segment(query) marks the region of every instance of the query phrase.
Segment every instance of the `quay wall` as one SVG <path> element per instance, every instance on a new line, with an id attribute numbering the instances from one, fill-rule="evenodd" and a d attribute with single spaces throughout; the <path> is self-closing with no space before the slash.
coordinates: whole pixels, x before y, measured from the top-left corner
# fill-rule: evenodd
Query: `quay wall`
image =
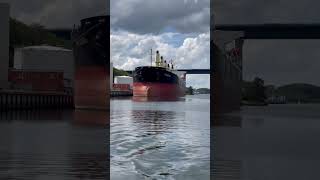
<path id="1" fill-rule="evenodd" d="M 48 108 L 52 109 L 57 108 L 73 108 L 73 96 L 71 95 L 59 93 L 28 92 L 0 92 L 0 110 L 21 109 L 41 109 Z"/>

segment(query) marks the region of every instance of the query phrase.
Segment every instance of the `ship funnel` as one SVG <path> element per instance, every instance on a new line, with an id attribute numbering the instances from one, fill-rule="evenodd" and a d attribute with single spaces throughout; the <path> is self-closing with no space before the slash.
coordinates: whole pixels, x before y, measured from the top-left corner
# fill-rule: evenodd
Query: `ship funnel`
<path id="1" fill-rule="evenodd" d="M 163 65 L 163 56 L 161 56 L 160 67 L 164 66 Z"/>

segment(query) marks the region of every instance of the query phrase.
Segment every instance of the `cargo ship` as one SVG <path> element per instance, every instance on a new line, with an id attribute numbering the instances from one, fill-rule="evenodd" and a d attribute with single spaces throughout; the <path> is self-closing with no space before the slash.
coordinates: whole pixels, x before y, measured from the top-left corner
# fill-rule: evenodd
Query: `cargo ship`
<path id="1" fill-rule="evenodd" d="M 81 20 L 81 23 L 79 27 L 74 27 L 72 32 L 73 50 L 75 61 L 75 70 L 74 93 L 74 98 L 75 108 L 94 109 L 108 109 L 109 100 L 108 99 L 110 86 L 109 79 L 109 53 L 110 49 L 109 38 L 110 31 L 108 26 L 110 21 L 110 16 L 95 16 L 97 17 L 92 17 Z"/>
<path id="2" fill-rule="evenodd" d="M 170 98 L 181 97 L 185 95 L 185 72 L 175 70 L 172 61 L 171 63 L 167 63 L 160 54 L 157 50 L 156 55 L 155 66 L 144 66 L 136 67 L 133 73 L 133 96 L 136 97 L 162 98 Z"/>

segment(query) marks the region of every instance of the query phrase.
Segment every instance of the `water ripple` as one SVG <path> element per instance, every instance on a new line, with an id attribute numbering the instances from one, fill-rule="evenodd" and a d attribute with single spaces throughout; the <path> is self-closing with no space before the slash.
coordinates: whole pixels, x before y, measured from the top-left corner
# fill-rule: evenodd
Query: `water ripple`
<path id="1" fill-rule="evenodd" d="M 112 106 L 111 113 L 111 125 L 110 147 L 111 153 L 111 178 L 116 180 L 127 179 L 181 179 L 185 180 L 190 179 L 209 179 L 210 140 L 209 136 L 210 132 L 209 111 L 202 108 L 204 106 L 208 107 L 209 101 L 202 100 L 200 101 L 172 102 L 152 102 L 136 103 L 129 99 L 119 101 L 115 100 L 110 102 Z M 202 109 L 197 109 L 197 102 Z M 190 104 L 194 107 L 190 109 Z"/>

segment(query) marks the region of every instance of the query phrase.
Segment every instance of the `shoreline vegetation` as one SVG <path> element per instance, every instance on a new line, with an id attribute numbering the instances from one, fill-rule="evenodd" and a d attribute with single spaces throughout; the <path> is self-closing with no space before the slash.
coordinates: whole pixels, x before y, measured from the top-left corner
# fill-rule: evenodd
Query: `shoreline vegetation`
<path id="1" fill-rule="evenodd" d="M 188 86 L 190 87 L 187 87 L 186 91 L 186 95 L 191 95 L 206 94 L 210 94 L 210 89 L 208 88 L 198 88 L 198 89 L 191 87 L 193 86 Z"/>
<path id="2" fill-rule="evenodd" d="M 68 49 L 72 49 L 72 44 L 71 40 L 66 40 L 58 37 L 54 34 L 52 33 L 43 26 L 39 24 L 33 24 L 29 25 L 25 24 L 24 23 L 13 18 L 10 18 L 10 46 L 13 47 L 19 47 L 30 46 L 41 45 L 46 44 L 46 45 L 62 47 Z"/>
<path id="3" fill-rule="evenodd" d="M 67 49 L 72 49 L 72 44 L 71 40 L 68 40 L 57 37 L 56 35 L 52 33 L 45 27 L 39 24 L 34 24 L 28 25 L 22 22 L 10 17 L 9 26 L 10 24 L 9 46 L 9 67 L 13 67 L 14 56 L 14 52 L 15 48 L 19 48 L 29 46 L 33 46 L 44 45 L 61 47 Z"/>
<path id="4" fill-rule="evenodd" d="M 241 105 L 244 106 L 265 106 L 269 104 L 320 104 L 320 87 L 315 85 L 303 83 L 294 83 L 276 87 L 275 85 L 264 85 L 264 80 L 256 76 L 253 81 L 243 81 L 241 96 L 242 94 Z"/>

